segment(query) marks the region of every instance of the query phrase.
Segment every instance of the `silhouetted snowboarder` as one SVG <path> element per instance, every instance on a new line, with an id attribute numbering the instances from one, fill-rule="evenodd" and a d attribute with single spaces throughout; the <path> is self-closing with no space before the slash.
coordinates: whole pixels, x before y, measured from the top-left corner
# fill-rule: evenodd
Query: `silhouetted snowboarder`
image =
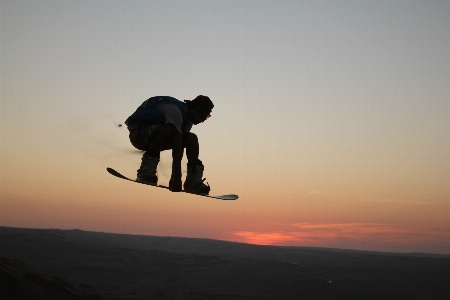
<path id="1" fill-rule="evenodd" d="M 199 144 L 197 135 L 190 132 L 192 126 L 202 123 L 209 118 L 214 105 L 208 96 L 199 95 L 193 100 L 187 100 L 183 102 L 170 96 L 158 96 L 152 97 L 142 103 L 138 108 L 125 122 L 130 132 L 129 136 L 132 145 L 136 148 L 144 151 L 140 168 L 137 172 L 137 182 L 156 185 L 158 180 L 157 171 L 161 151 L 172 149 L 172 172 L 169 184 L 169 189 L 174 192 L 182 191 L 181 172 L 181 161 L 185 147 L 188 161 L 187 166 L 187 175 L 183 187 L 187 193 L 208 194 L 210 190 L 209 185 L 204 184 L 203 174 L 204 170 L 203 164 L 199 157 Z"/>

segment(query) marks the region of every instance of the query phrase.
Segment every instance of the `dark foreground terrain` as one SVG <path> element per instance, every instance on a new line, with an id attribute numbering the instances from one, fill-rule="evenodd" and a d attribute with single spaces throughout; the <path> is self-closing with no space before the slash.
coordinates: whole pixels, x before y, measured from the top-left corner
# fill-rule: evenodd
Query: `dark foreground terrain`
<path id="1" fill-rule="evenodd" d="M 86 232 L 75 230 L 46 230 L 0 227 L 0 299 L 222 299 L 450 299 L 450 256 L 436 255 L 379 253 L 325 249 L 260 246 L 201 239 L 139 236 Z"/>

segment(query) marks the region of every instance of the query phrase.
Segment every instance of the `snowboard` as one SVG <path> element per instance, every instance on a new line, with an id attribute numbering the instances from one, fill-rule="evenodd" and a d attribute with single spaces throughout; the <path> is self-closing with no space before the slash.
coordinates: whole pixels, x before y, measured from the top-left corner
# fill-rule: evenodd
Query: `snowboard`
<path id="1" fill-rule="evenodd" d="M 202 194 L 190 193 L 183 190 L 181 192 L 200 196 L 217 199 L 222 200 L 234 200 L 238 199 L 238 195 L 232 194 L 223 195 L 217 196 L 206 195 Z M 110 174 L 119 178 L 138 183 L 140 183 L 125 176 L 113 169 L 108 167 L 107 170 Z M 147 185 L 159 188 L 163 188 L 169 190 L 169 187 L 161 185 L 153 185 L 142 183 L 141 184 Z"/>

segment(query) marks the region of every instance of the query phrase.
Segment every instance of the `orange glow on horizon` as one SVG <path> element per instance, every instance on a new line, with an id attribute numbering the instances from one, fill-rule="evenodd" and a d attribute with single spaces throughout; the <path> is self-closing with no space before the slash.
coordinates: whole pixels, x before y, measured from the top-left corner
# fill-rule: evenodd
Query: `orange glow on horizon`
<path id="1" fill-rule="evenodd" d="M 250 231 L 238 231 L 234 233 L 232 240 L 238 242 L 260 245 L 295 246 L 320 247 L 326 247 L 344 245 L 358 245 L 361 247 L 351 247 L 356 248 L 365 249 L 366 245 L 375 245 L 379 244 L 402 245 L 416 245 L 420 244 L 425 245 L 437 240 L 445 241 L 450 239 L 450 233 L 444 228 L 439 227 L 435 228 L 422 229 L 390 224 L 362 223 L 305 223 L 290 224 L 290 227 L 296 227 L 291 231 L 262 232 Z"/>
<path id="2" fill-rule="evenodd" d="M 237 241 L 251 244 L 262 245 L 274 245 L 285 244 L 291 241 L 297 241 L 297 238 L 289 233 L 278 232 L 274 232 L 260 233 L 248 231 L 239 231 L 234 233 L 238 237 Z"/>

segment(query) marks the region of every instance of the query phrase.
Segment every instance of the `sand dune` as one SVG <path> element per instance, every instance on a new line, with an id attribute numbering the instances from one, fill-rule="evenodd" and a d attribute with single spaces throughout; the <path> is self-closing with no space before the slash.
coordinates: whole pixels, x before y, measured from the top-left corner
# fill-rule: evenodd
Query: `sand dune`
<path id="1" fill-rule="evenodd" d="M 1 287 L 12 286 L 10 282 L 16 282 L 16 289 L 0 289 L 0 299 L 10 299 L 11 293 L 36 293 L 36 297 L 26 297 L 30 299 L 45 299 L 50 290 L 55 297 L 55 290 L 61 292 L 55 299 L 292 299 L 450 299 L 450 256 L 438 255 L 408 255 L 325 249 L 259 246 L 203 239 L 139 236 L 86 232 L 78 230 L 46 230 L 0 227 Z M 29 274 L 40 280 L 23 281 L 25 277 L 19 274 Z"/>
<path id="2" fill-rule="evenodd" d="M 40 273 L 24 263 L 15 259 L 9 259 L 2 257 L 0 260 L 0 291 L 1 299 L 5 300 L 30 299 L 38 300 L 43 299 L 65 299 L 70 300 L 83 299 L 102 300 L 115 299 L 106 295 L 99 294 L 89 286 L 70 282 L 62 278 Z"/>

